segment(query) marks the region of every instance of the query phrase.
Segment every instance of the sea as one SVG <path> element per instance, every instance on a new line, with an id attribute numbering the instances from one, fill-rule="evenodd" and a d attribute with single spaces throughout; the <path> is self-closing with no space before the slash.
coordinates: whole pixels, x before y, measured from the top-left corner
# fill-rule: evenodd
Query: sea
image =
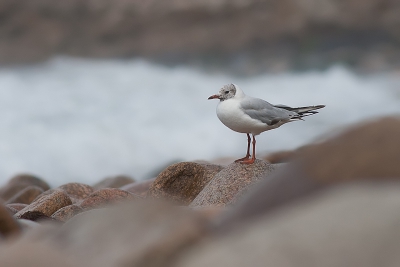
<path id="1" fill-rule="evenodd" d="M 234 132 L 224 126 L 218 119 L 215 112 L 218 100 L 206 100 L 211 95 L 217 93 L 222 86 L 229 83 L 236 83 L 246 94 L 264 99 L 273 104 L 284 104 L 289 106 L 326 105 L 320 112 L 301 121 L 285 124 L 280 128 L 257 135 L 257 155 L 264 155 L 270 152 L 293 149 L 334 135 L 353 124 L 368 120 L 378 119 L 383 116 L 400 114 L 400 72 L 390 72 L 361 75 L 342 65 L 334 65 L 325 70 L 279 73 L 267 73 L 248 77 L 236 76 L 223 71 L 211 71 L 185 66 L 170 67 L 152 63 L 142 59 L 118 60 L 109 60 L 56 57 L 46 62 L 21 66 L 0 67 L 0 185 L 5 183 L 13 176 L 20 173 L 29 173 L 42 178 L 54 186 L 72 182 L 92 184 L 106 177 L 123 174 L 131 176 L 138 180 L 149 178 L 170 164 L 180 161 L 204 160 L 209 161 L 221 158 L 242 158 L 246 151 L 247 135 Z"/>

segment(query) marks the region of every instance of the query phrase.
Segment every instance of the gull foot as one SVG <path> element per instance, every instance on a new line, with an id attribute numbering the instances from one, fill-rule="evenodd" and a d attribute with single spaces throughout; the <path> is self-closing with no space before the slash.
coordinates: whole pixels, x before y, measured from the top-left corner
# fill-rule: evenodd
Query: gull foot
<path id="1" fill-rule="evenodd" d="M 251 157 L 250 156 L 249 154 L 248 156 L 238 159 L 233 162 L 237 162 L 235 163 L 239 162 L 242 162 L 247 160 Z"/>
<path id="2" fill-rule="evenodd" d="M 245 160 L 239 162 L 242 164 L 253 164 L 255 162 L 255 158 L 252 158 L 250 159 Z"/>

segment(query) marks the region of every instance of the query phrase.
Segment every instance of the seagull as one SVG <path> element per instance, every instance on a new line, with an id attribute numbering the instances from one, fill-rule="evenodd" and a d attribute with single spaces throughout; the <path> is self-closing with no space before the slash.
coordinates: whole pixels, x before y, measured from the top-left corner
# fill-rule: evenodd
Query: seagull
<path id="1" fill-rule="evenodd" d="M 255 137 L 263 132 L 277 128 L 286 123 L 299 120 L 303 120 L 304 117 L 318 113 L 316 110 L 326 107 L 324 105 L 320 105 L 294 108 L 283 105 L 274 105 L 264 100 L 245 95 L 243 91 L 235 84 L 227 84 L 220 89 L 219 93 L 211 96 L 207 99 L 219 99 L 220 101 L 217 106 L 216 112 L 219 119 L 224 125 L 234 131 L 247 134 L 248 143 L 246 156 L 235 161 L 244 164 L 252 164 L 255 160 L 255 150 L 256 142 Z M 252 156 L 250 159 L 250 145 L 251 141 L 250 134 L 252 135 Z"/>

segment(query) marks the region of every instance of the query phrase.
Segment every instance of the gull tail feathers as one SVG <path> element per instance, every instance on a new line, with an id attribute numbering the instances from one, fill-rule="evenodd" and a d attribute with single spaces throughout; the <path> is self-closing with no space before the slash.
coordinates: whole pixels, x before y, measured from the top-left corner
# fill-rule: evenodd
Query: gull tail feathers
<path id="1" fill-rule="evenodd" d="M 293 108 L 288 106 L 282 105 L 275 105 L 275 107 L 276 107 L 288 110 L 288 111 L 292 111 L 298 114 L 300 118 L 312 115 L 318 113 L 317 109 L 320 109 L 325 107 L 325 105 L 317 105 L 313 106 L 299 107 Z"/>

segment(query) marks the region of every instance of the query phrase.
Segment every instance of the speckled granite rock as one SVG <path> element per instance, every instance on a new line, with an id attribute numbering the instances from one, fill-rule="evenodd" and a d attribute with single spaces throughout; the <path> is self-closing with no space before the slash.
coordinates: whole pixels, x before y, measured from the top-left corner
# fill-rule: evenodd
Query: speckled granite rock
<path id="1" fill-rule="evenodd" d="M 143 180 L 145 181 L 136 182 L 124 185 L 125 186 L 120 187 L 120 189 L 125 190 L 127 191 L 143 197 L 145 197 L 146 196 L 149 189 L 155 180 L 155 178 L 151 178 L 153 179 Z"/>
<path id="2" fill-rule="evenodd" d="M 240 223 L 269 212 L 289 203 L 297 201 L 326 189 L 333 185 L 346 182 L 352 182 L 360 180 L 373 180 L 377 182 L 392 180 L 400 181 L 400 137 L 400 118 L 389 117 L 360 124 L 343 131 L 339 136 L 333 137 L 322 143 L 306 147 L 300 151 L 294 159 L 283 168 L 264 181 L 250 194 L 245 198 L 231 214 L 227 214 L 226 219 L 221 221 L 221 229 L 228 229 L 227 225 Z"/>
<path id="3" fill-rule="evenodd" d="M 95 191 L 94 188 L 88 185 L 80 183 L 69 183 L 60 186 L 56 189 L 64 191 L 69 197 L 74 204 L 79 202 L 86 198 Z"/>
<path id="4" fill-rule="evenodd" d="M 20 191 L 10 198 L 8 200 L 6 203 L 9 204 L 14 203 L 29 204 L 38 196 L 44 192 L 42 188 L 37 186 L 29 186 Z"/>
<path id="5" fill-rule="evenodd" d="M 19 174 L 10 179 L 7 184 L 0 188 L 0 198 L 1 198 L 6 201 L 22 190 L 29 186 L 37 186 L 41 188 L 45 191 L 49 189 L 50 188 L 48 184 L 46 182 L 39 178 L 35 176 L 28 174 Z"/>
<path id="6" fill-rule="evenodd" d="M 96 191 L 83 200 L 79 205 L 82 209 L 86 210 L 89 209 L 98 208 L 109 204 L 122 202 L 131 200 L 140 199 L 140 197 L 131 193 L 127 191 L 115 188 L 106 188 Z"/>
<path id="7" fill-rule="evenodd" d="M 93 186 L 94 189 L 99 190 L 97 189 L 110 188 L 119 188 L 127 184 L 134 183 L 135 181 L 135 179 L 125 175 L 116 175 L 118 176 L 109 177 L 102 180 L 94 185 Z"/>
<path id="8" fill-rule="evenodd" d="M 53 214 L 52 214 L 51 218 L 55 219 L 59 221 L 65 222 L 67 221 L 74 216 L 83 211 L 83 209 L 79 206 L 74 204 L 72 205 L 66 206 L 60 209 Z"/>
<path id="9" fill-rule="evenodd" d="M 233 163 L 228 166 L 217 174 L 215 176 L 204 188 L 197 196 L 190 205 L 191 207 L 202 206 L 224 206 L 228 204 L 231 204 L 237 200 L 242 194 L 246 192 L 251 185 L 267 177 L 270 173 L 274 171 L 274 166 L 262 160 L 257 160 L 252 164 Z"/>
<path id="10" fill-rule="evenodd" d="M 18 212 L 18 213 L 14 215 L 18 218 L 23 218 L 27 219 L 30 215 L 28 214 L 33 213 L 37 214 L 41 213 L 45 216 L 49 217 L 55 212 L 63 207 L 67 206 L 72 204 L 71 200 L 65 192 L 61 190 L 54 190 L 51 194 L 45 195 L 33 202 L 29 205 L 23 209 Z"/>
<path id="11" fill-rule="evenodd" d="M 10 212 L 5 206 L 0 203 L 0 239 L 1 237 L 2 236 L 7 237 L 19 234 L 21 229 L 21 228 Z"/>
<path id="12" fill-rule="evenodd" d="M 193 200 L 214 176 L 223 169 L 223 166 L 206 163 L 186 162 L 181 162 L 170 166 L 158 175 L 156 179 L 150 187 L 148 193 L 148 197 L 157 198 L 163 198 L 175 201 L 181 204 L 187 205 Z"/>

